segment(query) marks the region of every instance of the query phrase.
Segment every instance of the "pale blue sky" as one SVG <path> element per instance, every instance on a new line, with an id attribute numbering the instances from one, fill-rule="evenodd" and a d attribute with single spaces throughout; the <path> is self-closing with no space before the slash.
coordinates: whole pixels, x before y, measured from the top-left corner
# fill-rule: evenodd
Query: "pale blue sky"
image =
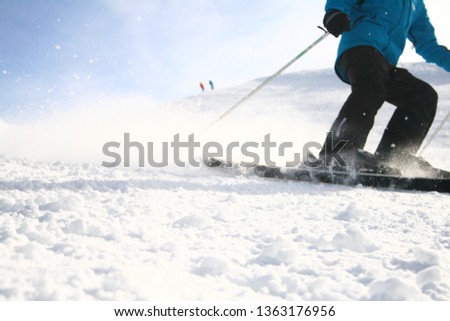
<path id="1" fill-rule="evenodd" d="M 0 118 L 19 112 L 36 114 L 40 109 L 46 110 L 52 106 L 76 104 L 80 101 L 105 96 L 135 93 L 161 100 L 172 100 L 199 93 L 199 81 L 213 80 L 218 88 L 236 85 L 258 77 L 269 76 L 322 34 L 316 27 L 322 22 L 324 1 L 312 0 L 70 0 L 0 0 Z M 338 41 L 330 37 L 288 71 L 332 67 Z M 438 0 L 427 0 L 430 14 L 442 44 L 450 45 L 448 16 L 449 6 Z M 416 61 L 421 60 L 409 49 L 403 61 Z"/>

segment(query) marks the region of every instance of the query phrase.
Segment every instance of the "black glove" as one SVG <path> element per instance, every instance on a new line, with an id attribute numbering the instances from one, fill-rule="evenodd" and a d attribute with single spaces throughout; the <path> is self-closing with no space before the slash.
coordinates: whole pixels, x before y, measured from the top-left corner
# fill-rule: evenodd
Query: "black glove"
<path id="1" fill-rule="evenodd" d="M 350 20 L 348 15 L 338 10 L 329 10 L 325 15 L 324 20 L 323 22 L 325 27 L 333 36 L 337 37 L 342 34 L 342 33 L 350 30 Z"/>

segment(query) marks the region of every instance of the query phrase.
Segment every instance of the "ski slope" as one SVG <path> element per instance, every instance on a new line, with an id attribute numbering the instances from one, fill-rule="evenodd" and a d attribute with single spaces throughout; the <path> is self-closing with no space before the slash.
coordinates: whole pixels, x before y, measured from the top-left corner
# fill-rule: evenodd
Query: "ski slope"
<path id="1" fill-rule="evenodd" d="M 222 89 L 166 104 L 156 103 L 144 97 L 113 97 L 109 100 L 97 101 L 26 123 L 0 122 L 0 299 L 7 300 L 299 300 L 450 300 L 450 198 L 448 194 L 394 191 L 389 190 L 275 181 L 243 175 L 231 175 L 206 168 L 178 167 L 173 164 L 161 169 L 149 167 L 107 168 L 99 165 L 107 158 L 101 152 L 106 141 L 123 141 L 123 133 L 128 132 L 134 141 L 159 143 L 172 140 L 177 133 L 184 137 L 195 132 L 202 141 L 233 142 L 261 142 L 267 133 L 277 142 L 292 142 L 299 147 L 309 141 L 322 142 L 329 127 L 350 89 L 338 81 L 330 69 L 282 75 L 279 79 L 207 133 L 199 134 L 204 128 L 257 85 L 261 79 L 234 88 Z M 408 66 L 413 73 L 431 82 L 439 93 L 440 103 L 434 130 L 450 109 L 450 77 L 433 66 L 418 64 Z M 449 170 L 450 129 L 448 123 L 423 155 L 435 165 Z M 387 105 L 380 112 L 366 148 L 372 152 L 393 109 Z"/>

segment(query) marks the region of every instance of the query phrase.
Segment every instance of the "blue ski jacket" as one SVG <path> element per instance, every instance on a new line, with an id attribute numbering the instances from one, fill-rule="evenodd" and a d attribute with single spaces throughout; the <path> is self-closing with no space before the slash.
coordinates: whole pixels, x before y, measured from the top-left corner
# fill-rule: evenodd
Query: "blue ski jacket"
<path id="1" fill-rule="evenodd" d="M 338 58 L 348 49 L 358 46 L 372 46 L 382 53 L 391 65 L 396 65 L 405 47 L 407 38 L 414 44 L 416 52 L 428 62 L 435 63 L 450 73 L 450 51 L 445 47 L 438 44 L 433 27 L 428 17 L 427 11 L 423 0 L 327 0 L 325 11 L 338 10 L 348 14 L 351 22 L 351 27 L 350 31 L 343 33 L 338 50 Z M 346 80 L 336 63 L 336 71 L 345 82 Z"/>

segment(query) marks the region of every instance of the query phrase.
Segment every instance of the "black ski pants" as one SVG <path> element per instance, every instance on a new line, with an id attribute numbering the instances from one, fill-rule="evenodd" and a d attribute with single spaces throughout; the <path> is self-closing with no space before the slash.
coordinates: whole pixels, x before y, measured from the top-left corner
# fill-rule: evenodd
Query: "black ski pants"
<path id="1" fill-rule="evenodd" d="M 372 129 L 377 112 L 386 101 L 397 107 L 385 130 L 376 152 L 380 157 L 390 159 L 398 157 L 405 153 L 416 154 L 427 134 L 435 116 L 438 98 L 436 91 L 427 83 L 416 78 L 405 69 L 400 68 L 390 65 L 381 53 L 373 47 L 361 46 L 347 50 L 340 58 L 339 66 L 351 84 L 351 93 L 341 110 L 330 131 L 335 141 L 344 140 L 349 141 L 343 149 L 352 150 L 363 149 L 370 131 Z M 329 134 L 327 140 L 332 139 Z"/>

